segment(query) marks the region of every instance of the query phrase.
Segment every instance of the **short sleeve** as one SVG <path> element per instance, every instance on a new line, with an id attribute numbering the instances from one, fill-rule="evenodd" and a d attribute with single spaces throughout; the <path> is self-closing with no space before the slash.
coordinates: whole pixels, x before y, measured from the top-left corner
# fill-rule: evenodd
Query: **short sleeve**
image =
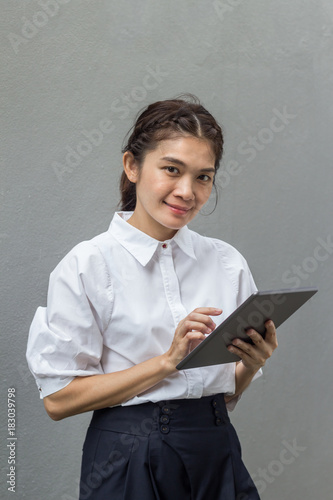
<path id="1" fill-rule="evenodd" d="M 111 283 L 104 259 L 97 246 L 89 242 L 83 242 L 75 247 L 60 263 L 50 275 L 47 302 L 47 307 L 39 307 L 36 312 L 30 328 L 26 355 L 29 367 L 36 381 L 41 398 L 58 391 L 66 386 L 77 376 L 87 376 L 103 373 L 101 362 L 103 346 L 103 332 L 109 323 L 112 309 L 112 301 L 113 297 Z"/>
<path id="2" fill-rule="evenodd" d="M 237 307 L 243 303 L 251 294 L 257 291 L 257 288 L 247 262 L 241 253 L 231 245 L 219 240 L 213 239 L 215 244 L 223 266 L 227 274 L 230 281 L 233 285 L 236 297 Z"/>

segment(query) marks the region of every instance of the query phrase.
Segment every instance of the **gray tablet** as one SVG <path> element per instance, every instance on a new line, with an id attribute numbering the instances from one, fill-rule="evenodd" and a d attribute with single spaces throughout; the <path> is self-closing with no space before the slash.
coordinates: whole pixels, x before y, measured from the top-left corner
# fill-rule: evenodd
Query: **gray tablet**
<path id="1" fill-rule="evenodd" d="M 302 288 L 298 289 L 267 291 L 258 291 L 254 293 L 244 302 L 192 351 L 176 367 L 178 370 L 240 361 L 240 357 L 228 351 L 227 347 L 234 338 L 239 338 L 248 342 L 253 343 L 245 331 L 251 327 L 258 331 L 264 338 L 265 334 L 265 328 L 264 323 L 270 318 L 275 324 L 276 328 L 285 321 L 318 291 L 316 288 Z"/>

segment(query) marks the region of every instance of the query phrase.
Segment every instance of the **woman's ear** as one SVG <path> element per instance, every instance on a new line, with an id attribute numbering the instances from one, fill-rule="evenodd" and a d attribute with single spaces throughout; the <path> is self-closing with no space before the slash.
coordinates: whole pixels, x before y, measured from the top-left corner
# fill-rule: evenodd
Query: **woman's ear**
<path id="1" fill-rule="evenodd" d="M 138 181 L 139 175 L 139 168 L 135 159 L 133 155 L 130 151 L 126 151 L 123 156 L 123 165 L 126 175 L 130 182 L 135 183 Z"/>

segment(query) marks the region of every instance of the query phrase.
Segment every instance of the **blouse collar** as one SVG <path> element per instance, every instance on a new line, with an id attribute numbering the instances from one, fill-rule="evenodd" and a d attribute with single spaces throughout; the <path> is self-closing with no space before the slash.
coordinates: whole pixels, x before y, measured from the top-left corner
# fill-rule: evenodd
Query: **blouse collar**
<path id="1" fill-rule="evenodd" d="M 164 243 L 157 240 L 144 233 L 127 222 L 133 212 L 116 212 L 110 224 L 109 231 L 123 247 L 127 249 L 143 266 L 146 266 L 151 259 L 157 248 Z M 178 230 L 174 237 L 168 241 L 168 243 L 175 242 L 178 246 L 186 255 L 195 260 L 196 260 L 190 231 L 187 226 L 185 226 Z"/>

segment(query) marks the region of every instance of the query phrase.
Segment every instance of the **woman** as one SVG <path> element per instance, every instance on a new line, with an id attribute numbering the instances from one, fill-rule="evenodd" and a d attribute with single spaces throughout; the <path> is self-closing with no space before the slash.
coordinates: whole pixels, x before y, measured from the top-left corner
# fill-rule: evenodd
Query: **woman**
<path id="1" fill-rule="evenodd" d="M 254 330 L 247 331 L 253 345 L 237 339 L 227 348 L 241 357 L 242 362 L 178 371 L 175 366 L 222 321 L 256 289 L 246 261 L 234 248 L 220 240 L 203 237 L 186 227 L 209 199 L 223 152 L 223 138 L 221 128 L 209 112 L 193 97 L 156 102 L 147 107 L 137 119 L 123 152 L 124 171 L 121 179 L 122 207 L 114 216 L 108 231 L 75 247 L 61 262 L 50 276 L 47 308 L 38 308 L 30 330 L 27 357 L 49 417 L 56 420 L 94 409 L 83 450 L 80 499 L 175 500 L 195 499 L 252 500 L 260 497 L 242 461 L 238 438 L 228 418 L 227 408 L 232 409 L 242 393 L 261 369 L 277 345 L 275 327 L 268 321 L 265 340 Z"/>

